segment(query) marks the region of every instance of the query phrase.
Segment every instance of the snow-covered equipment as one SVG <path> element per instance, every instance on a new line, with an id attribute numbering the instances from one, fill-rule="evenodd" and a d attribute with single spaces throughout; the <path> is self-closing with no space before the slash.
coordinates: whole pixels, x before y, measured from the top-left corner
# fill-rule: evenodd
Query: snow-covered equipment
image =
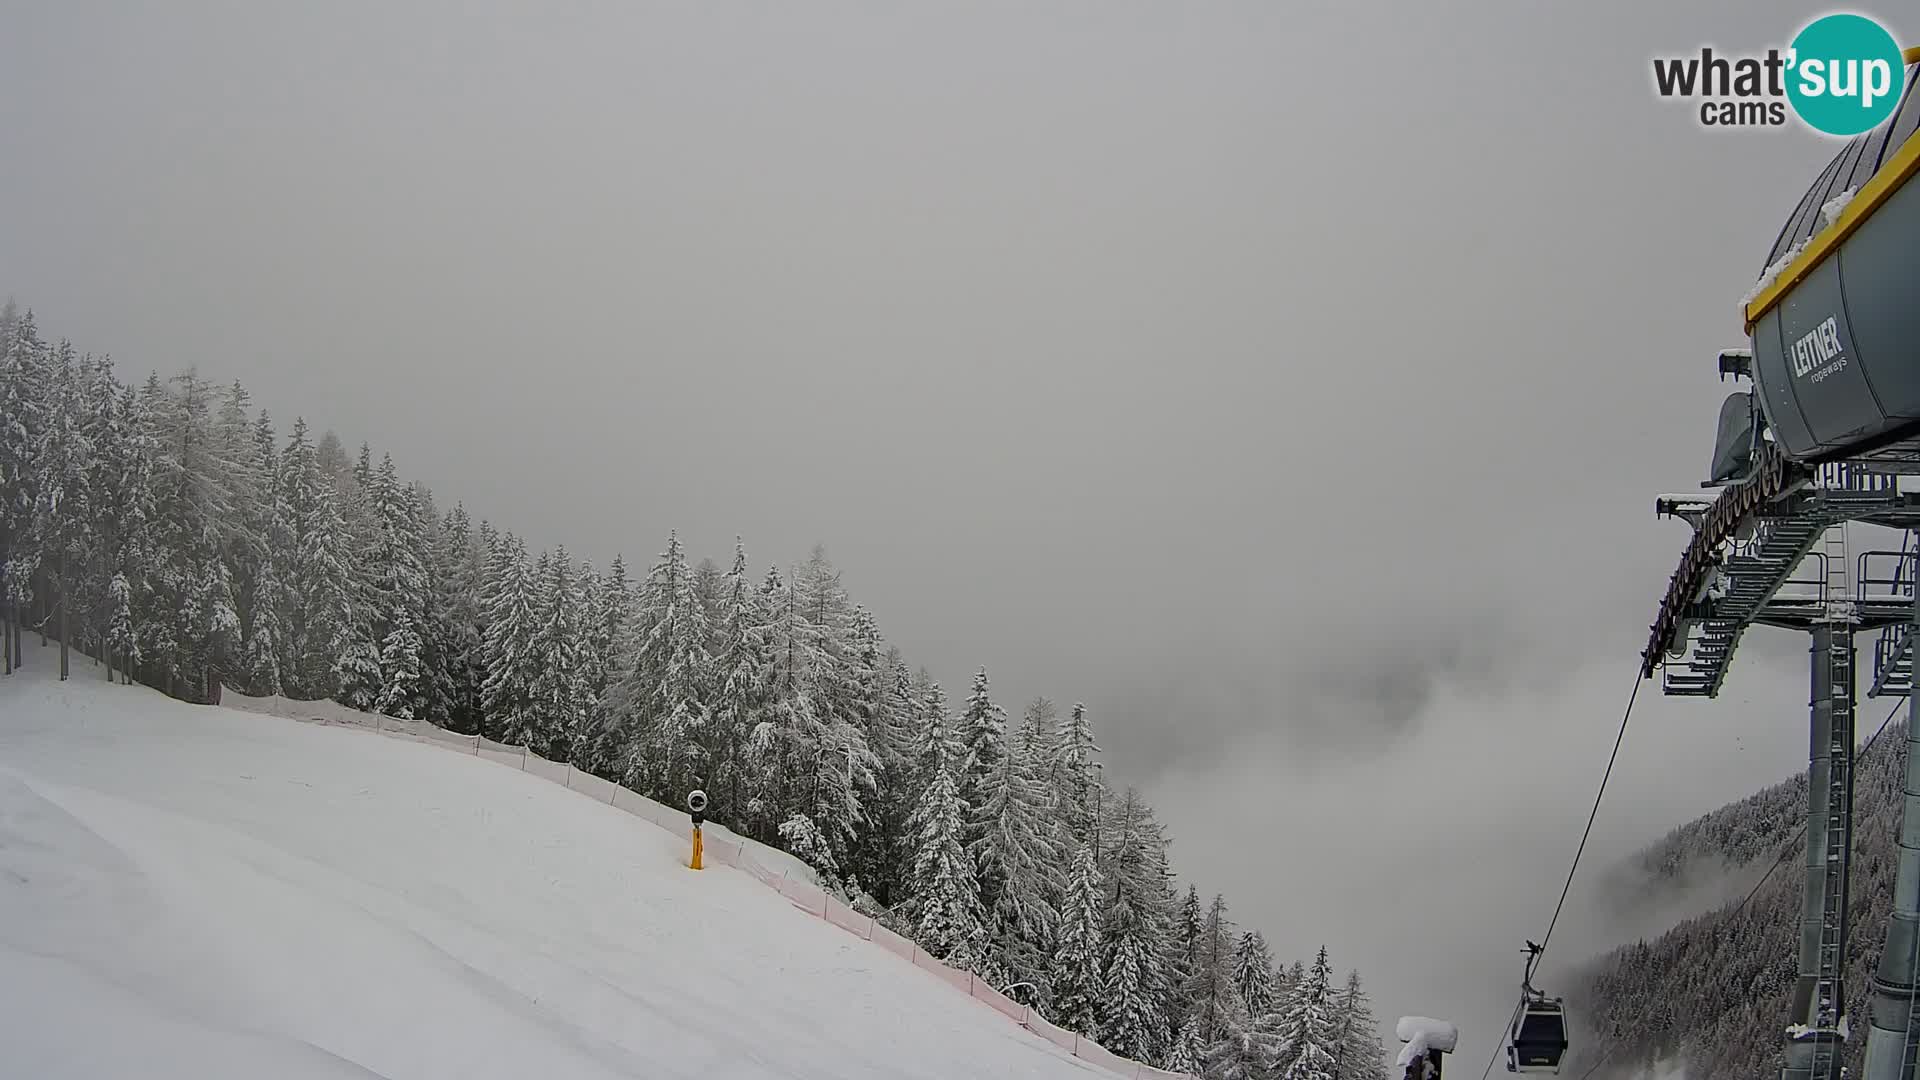
<path id="1" fill-rule="evenodd" d="M 1522 987 L 1523 995 L 1520 1007 L 1515 1015 L 1507 1048 L 1507 1071 L 1518 1073 L 1558 1074 L 1568 1044 L 1564 1003 L 1562 999 L 1548 996 L 1534 988 L 1531 980 L 1544 948 L 1529 941 L 1526 946 L 1529 956 Z"/>
<path id="2" fill-rule="evenodd" d="M 1452 1053 L 1457 1047 L 1458 1031 L 1455 1025 L 1446 1021 L 1417 1016 L 1401 1017 L 1396 1026 L 1396 1036 L 1401 1042 L 1411 1043 L 1417 1039 L 1423 1042 L 1425 1047 L 1444 1053 Z"/>
<path id="3" fill-rule="evenodd" d="M 1404 1043 L 1395 1062 L 1405 1080 L 1439 1080 L 1442 1074 L 1442 1055 L 1453 1052 L 1458 1043 L 1458 1029 L 1453 1023 L 1425 1017 L 1410 1016 L 1400 1018 L 1395 1027 L 1396 1036 Z"/>

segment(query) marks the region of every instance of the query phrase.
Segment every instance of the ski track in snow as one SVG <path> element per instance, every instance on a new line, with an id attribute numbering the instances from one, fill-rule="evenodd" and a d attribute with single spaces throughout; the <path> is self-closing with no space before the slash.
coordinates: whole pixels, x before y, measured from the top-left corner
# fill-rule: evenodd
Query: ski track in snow
<path id="1" fill-rule="evenodd" d="M 178 703 L 141 688 L 106 686 L 85 666 L 64 685 L 33 666 L 0 683 L 0 1075 L 29 1077 L 250 1078 L 713 1078 L 833 1080 L 982 1077 L 1112 1080 L 891 954 L 813 918 L 734 869 L 687 870 L 685 842 L 622 811 L 494 762 L 364 732 Z"/>

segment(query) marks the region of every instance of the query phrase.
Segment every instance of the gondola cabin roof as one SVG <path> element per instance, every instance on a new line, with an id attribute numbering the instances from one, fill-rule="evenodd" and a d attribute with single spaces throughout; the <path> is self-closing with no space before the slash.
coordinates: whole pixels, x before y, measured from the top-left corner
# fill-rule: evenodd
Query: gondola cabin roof
<path id="1" fill-rule="evenodd" d="M 1749 329 L 1834 247 L 1880 204 L 1872 199 L 1888 195 L 1911 175 L 1920 159 L 1920 143 L 1913 138 L 1920 125 L 1920 92 L 1916 92 L 1915 64 L 1920 64 L 1920 47 L 1905 50 L 1904 59 L 1909 66 L 1900 106 L 1885 124 L 1849 140 L 1817 177 L 1783 225 L 1763 264 L 1769 272 L 1786 259 L 1788 264 L 1745 305 Z M 1848 191 L 1855 193 L 1830 230 L 1822 209 Z M 1837 232 L 1829 239 L 1822 232 Z M 1828 243 L 1815 244 L 1817 236 Z"/>
<path id="2" fill-rule="evenodd" d="M 1776 448 L 1791 460 L 1806 464 L 1870 455 L 1920 454 L 1920 306 L 1913 303 L 1912 283 L 1920 273 L 1920 182 L 1911 182 L 1920 169 L 1920 80 L 1912 65 L 1920 61 L 1920 48 L 1905 53 L 1909 65 L 1897 107 L 1880 127 L 1851 139 L 1827 164 L 1776 235 L 1765 270 L 1744 304 L 1755 394 Z"/>

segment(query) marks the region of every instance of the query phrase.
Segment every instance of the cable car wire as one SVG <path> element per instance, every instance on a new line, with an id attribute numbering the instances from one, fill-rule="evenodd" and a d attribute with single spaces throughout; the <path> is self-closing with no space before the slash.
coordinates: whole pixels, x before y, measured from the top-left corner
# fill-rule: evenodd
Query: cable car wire
<path id="1" fill-rule="evenodd" d="M 1528 972 L 1535 970 L 1547 947 L 1563 910 L 1580 862 L 1588 842 L 1619 754 L 1639 690 L 1645 680 L 1636 667 L 1633 688 L 1623 713 L 1618 732 L 1589 815 L 1547 930 L 1537 949 L 1532 950 L 1533 955 Z M 1484 1071 L 1482 1080 L 1486 1080 L 1506 1044 L 1507 1034 L 1503 1028 L 1501 1041 L 1497 1043 Z M 1526 1000 L 1524 994 L 1515 1008 L 1513 1017 L 1518 1018 L 1525 1006 Z M 1510 1018 L 1508 1028 L 1514 1022 Z"/>

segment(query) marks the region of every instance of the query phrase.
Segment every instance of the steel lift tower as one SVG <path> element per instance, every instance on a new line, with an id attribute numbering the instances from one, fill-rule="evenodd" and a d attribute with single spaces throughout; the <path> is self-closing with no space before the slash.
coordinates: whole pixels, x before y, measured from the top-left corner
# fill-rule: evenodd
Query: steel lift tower
<path id="1" fill-rule="evenodd" d="M 1845 967 L 1855 742 L 1855 633 L 1878 632 L 1870 693 L 1909 697 L 1909 742 L 1893 912 L 1886 945 L 1871 986 L 1865 1080 L 1913 1080 L 1920 1036 L 1920 727 L 1912 709 L 1913 644 L 1920 636 L 1915 587 L 1920 511 L 1920 487 L 1920 458 L 1920 182 L 1920 97 L 1910 65 L 1902 107 L 1881 127 L 1850 140 L 1802 198 L 1768 255 L 1768 270 L 1744 310 L 1751 348 L 1720 354 L 1720 374 L 1753 382 L 1723 403 L 1707 496 L 1662 496 L 1656 513 L 1689 521 L 1695 531 L 1667 588 L 1641 661 L 1642 677 L 1658 675 L 1667 695 L 1715 697 L 1747 628 L 1760 624 L 1809 634 L 1811 678 L 1808 824 L 1798 977 L 1785 1030 L 1784 1080 L 1838 1080 L 1849 1026 Z M 1850 551 L 1849 522 L 1901 531 L 1900 550 Z"/>

